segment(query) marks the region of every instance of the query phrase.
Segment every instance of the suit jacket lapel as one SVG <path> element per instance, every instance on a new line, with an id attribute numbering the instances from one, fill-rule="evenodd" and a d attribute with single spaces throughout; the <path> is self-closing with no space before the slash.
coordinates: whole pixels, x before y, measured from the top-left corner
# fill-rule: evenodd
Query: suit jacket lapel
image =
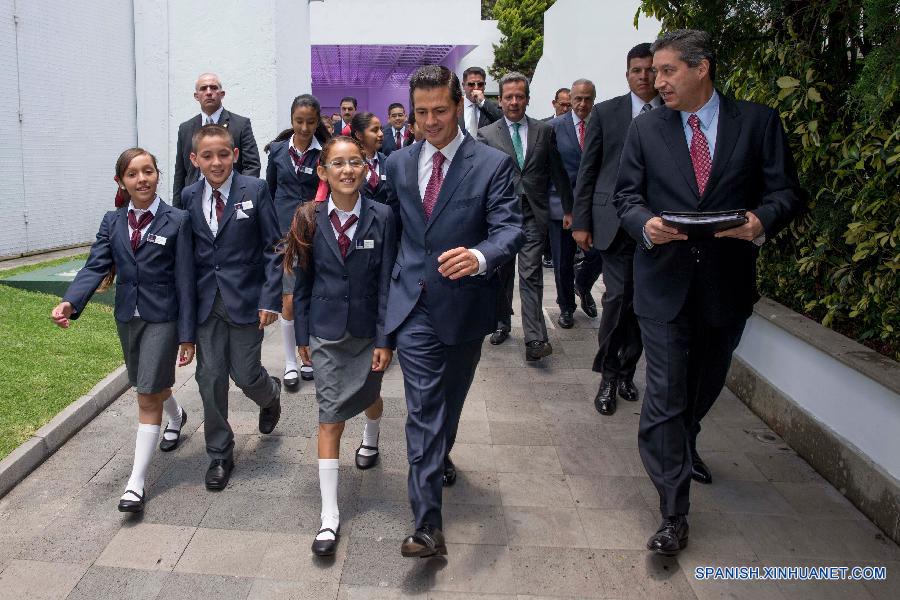
<path id="1" fill-rule="evenodd" d="M 728 164 L 741 130 L 741 121 L 738 106 L 719 93 L 720 103 L 715 150 L 710 176 L 702 198 L 708 197 L 710 193 L 723 174 Z"/>
<path id="2" fill-rule="evenodd" d="M 531 161 L 537 142 L 538 129 L 536 125 L 537 121 L 527 116 L 525 118 L 528 126 L 528 130 L 526 138 L 525 154 L 523 168 Z"/>
<path id="3" fill-rule="evenodd" d="M 426 231 L 436 220 L 439 215 L 446 206 L 461 182 L 472 168 L 473 163 L 472 159 L 473 155 L 474 142 L 472 137 L 467 135 L 457 151 L 445 177 L 435 206 L 426 227 Z"/>
<path id="4" fill-rule="evenodd" d="M 423 201 L 419 188 L 418 169 L 418 165 L 424 141 L 413 146 L 412 150 L 406 158 L 405 171 L 405 184 L 412 193 L 411 195 L 415 206 L 411 209 L 416 212 L 424 223 L 425 219 Z M 401 195 L 398 190 L 398 199 Z"/>
<path id="5" fill-rule="evenodd" d="M 227 128 L 229 127 L 230 114 L 227 110 L 223 109 L 217 124 Z"/>
<path id="6" fill-rule="evenodd" d="M 324 238 L 327 245 L 330 247 L 338 261 L 343 264 L 344 260 L 341 254 L 330 220 L 327 209 L 327 202 L 319 202 L 316 207 L 317 223 L 317 228 Z M 350 245 L 352 250 L 353 244 Z M 359 226 L 356 231 L 359 231 Z"/>
<path id="7" fill-rule="evenodd" d="M 239 184 L 237 172 L 232 174 L 232 181 L 225 207 L 224 208 L 221 222 L 218 223 L 218 230 L 217 235 L 221 233 L 226 225 L 231 221 L 236 212 L 234 207 L 237 202 L 242 202 L 244 194 L 244 184 Z M 255 205 L 253 209 L 259 209 Z"/>
<path id="8" fill-rule="evenodd" d="M 192 222 L 197 224 L 197 229 L 211 242 L 213 238 L 212 233 L 207 223 L 206 217 L 203 213 L 203 204 L 202 199 L 205 183 L 199 187 L 199 190 L 194 190 L 191 200 L 190 209 L 189 209 Z"/>
<path id="9" fill-rule="evenodd" d="M 509 130 L 504 117 L 495 122 L 500 142 L 504 150 L 513 160 L 515 168 L 521 172 L 521 168 L 518 163 L 515 150 Z"/>
<path id="10" fill-rule="evenodd" d="M 565 117 L 564 125 L 561 129 L 563 134 L 568 140 L 566 143 L 572 144 L 575 149 L 581 157 L 582 151 L 578 141 L 578 134 L 573 118 L 572 120 L 568 114 Z M 560 144 L 558 139 L 558 145 L 561 151 L 563 144 Z M 585 122 L 585 128 L 587 125 Z"/>
<path id="11" fill-rule="evenodd" d="M 371 200 L 362 197 L 360 198 L 361 206 L 360 218 L 359 220 L 349 247 L 346 260 L 349 260 L 349 256 L 355 251 L 357 240 L 364 239 L 370 228 L 375 216 L 375 211 L 370 209 Z"/>
<path id="12" fill-rule="evenodd" d="M 698 206 L 700 196 L 692 163 L 686 141 L 679 111 L 667 109 L 667 113 L 663 117 L 660 123 L 660 130 L 679 171 L 698 200 Z"/>
<path id="13" fill-rule="evenodd" d="M 120 239 L 120 243 L 128 256 L 133 260 L 135 260 L 134 252 L 131 246 L 129 228 L 127 216 L 128 206 L 127 204 L 118 211 L 117 212 L 116 222 L 114 226 L 118 238 Z"/>
<path id="14" fill-rule="evenodd" d="M 138 247 L 140 249 L 145 243 L 149 235 L 155 235 L 167 222 L 169 209 L 164 203 L 160 202 L 157 211 L 148 228 L 141 240 Z"/>

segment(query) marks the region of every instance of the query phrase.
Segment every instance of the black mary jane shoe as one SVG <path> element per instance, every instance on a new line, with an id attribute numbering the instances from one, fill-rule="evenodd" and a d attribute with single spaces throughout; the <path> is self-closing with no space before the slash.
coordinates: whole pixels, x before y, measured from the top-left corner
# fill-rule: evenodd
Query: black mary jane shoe
<path id="1" fill-rule="evenodd" d="M 299 374 L 298 370 L 292 368 L 285 371 L 283 377 L 283 382 L 285 389 L 291 391 L 295 391 L 299 386 Z"/>
<path id="2" fill-rule="evenodd" d="M 366 470 L 372 468 L 378 463 L 380 454 L 379 451 L 378 446 L 369 446 L 361 444 L 357 450 L 355 456 L 355 463 L 357 467 L 362 470 Z M 364 455 L 359 452 L 363 449 L 376 452 L 372 455 Z"/>
<path id="3" fill-rule="evenodd" d="M 336 536 L 331 540 L 324 540 L 314 539 L 312 543 L 311 549 L 314 555 L 319 556 L 331 556 L 335 554 L 337 548 L 340 535 L 340 527 L 339 525 L 336 531 L 330 528 L 323 528 L 318 531 L 316 535 L 317 536 L 322 533 L 329 532 Z"/>
<path id="4" fill-rule="evenodd" d="M 314 381 L 314 370 L 312 366 L 304 364 L 300 366 L 300 376 L 303 381 Z"/>
<path id="5" fill-rule="evenodd" d="M 141 513 L 144 509 L 144 495 L 129 489 L 124 493 L 133 495 L 137 500 L 120 499 L 118 506 L 119 512 L 130 513 Z"/>
<path id="6" fill-rule="evenodd" d="M 163 433 L 163 439 L 160 441 L 159 446 L 160 451 L 165 452 L 169 452 L 174 450 L 179 446 L 181 432 L 186 424 L 187 418 L 187 412 L 182 408 L 181 428 L 177 430 L 168 428 L 165 429 Z M 173 433 L 177 436 L 171 440 L 165 438 L 165 433 Z"/>
<path id="7" fill-rule="evenodd" d="M 447 549 L 444 537 L 441 530 L 427 525 L 419 528 L 411 535 L 404 540 L 401 546 L 401 555 L 405 557 L 411 557 L 424 558 L 434 556 L 443 556 L 447 555 Z"/>

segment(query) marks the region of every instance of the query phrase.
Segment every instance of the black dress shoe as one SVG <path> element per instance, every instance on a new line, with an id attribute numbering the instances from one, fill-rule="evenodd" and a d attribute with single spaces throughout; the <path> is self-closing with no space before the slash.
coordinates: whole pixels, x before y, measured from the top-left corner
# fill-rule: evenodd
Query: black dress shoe
<path id="1" fill-rule="evenodd" d="M 168 428 L 165 429 L 163 433 L 163 438 L 160 442 L 159 447 L 160 451 L 165 452 L 173 451 L 178 447 L 180 440 L 180 434 L 186 424 L 187 418 L 187 414 L 182 407 L 182 413 L 181 428 L 177 430 Z M 165 433 L 174 433 L 176 437 L 170 440 L 165 438 Z"/>
<path id="2" fill-rule="evenodd" d="M 490 343 L 493 345 L 499 345 L 503 343 L 509 336 L 509 331 L 501 328 L 499 328 L 490 336 Z"/>
<path id="3" fill-rule="evenodd" d="M 561 328 L 566 329 L 571 329 L 574 325 L 574 319 L 572 311 L 561 311 L 559 316 L 557 322 Z"/>
<path id="4" fill-rule="evenodd" d="M 304 364 L 300 366 L 300 376 L 303 381 L 314 381 L 314 370 L 312 366 Z"/>
<path id="5" fill-rule="evenodd" d="M 221 490 L 226 487 L 230 479 L 230 475 L 234 468 L 234 461 L 230 459 L 213 459 L 206 473 L 205 480 L 205 485 L 208 490 Z"/>
<path id="6" fill-rule="evenodd" d="M 590 290 L 583 290 L 576 287 L 576 294 L 578 295 L 581 302 L 581 308 L 589 318 L 596 318 L 598 315 L 596 304 L 594 299 L 591 294 Z"/>
<path id="7" fill-rule="evenodd" d="M 440 529 L 434 528 L 427 524 L 419 528 L 411 535 L 404 540 L 401 546 L 401 554 L 405 557 L 417 557 L 421 558 L 433 556 L 442 556 L 447 555 L 447 549 L 443 535 Z"/>
<path id="8" fill-rule="evenodd" d="M 616 409 L 616 394 L 617 382 L 613 379 L 608 380 L 602 380 L 598 391 L 594 401 L 595 407 L 600 414 L 609 416 L 615 413 Z"/>
<path id="9" fill-rule="evenodd" d="M 355 461 L 357 468 L 364 470 L 374 467 L 378 462 L 380 454 L 378 450 L 378 446 L 369 446 L 361 444 L 356 452 Z M 360 453 L 361 448 L 376 452 L 372 455 L 365 455 Z"/>
<path id="10" fill-rule="evenodd" d="M 703 484 L 712 484 L 712 475 L 708 468 L 702 460 L 697 454 L 693 454 L 692 459 L 691 476 L 694 481 Z"/>
<path id="11" fill-rule="evenodd" d="M 293 368 L 285 370 L 283 377 L 283 383 L 285 388 L 290 391 L 294 391 L 299 387 L 299 383 L 300 379 L 298 370 Z"/>
<path id="12" fill-rule="evenodd" d="M 666 556 L 674 556 L 687 546 L 689 534 L 689 528 L 685 515 L 665 519 L 656 533 L 648 540 L 647 548 L 655 553 Z"/>
<path id="13" fill-rule="evenodd" d="M 632 402 L 638 401 L 639 393 L 637 388 L 633 381 L 620 380 L 618 383 L 617 389 L 619 397 L 627 401 Z"/>
<path id="14" fill-rule="evenodd" d="M 337 548 L 340 531 L 339 525 L 336 531 L 330 528 L 323 528 L 318 531 L 316 535 L 318 535 L 324 532 L 330 532 L 335 536 L 333 540 L 321 540 L 315 539 L 312 543 L 311 549 L 313 553 L 318 556 L 331 556 L 335 554 Z"/>
<path id="15" fill-rule="evenodd" d="M 126 490 L 125 494 L 132 494 L 136 500 L 126 499 L 120 499 L 118 506 L 118 511 L 128 513 L 141 513 L 144 509 L 144 501 L 145 495 L 144 493 L 140 494 L 132 490 Z"/>
<path id="16" fill-rule="evenodd" d="M 457 472 L 453 463 L 449 456 L 446 456 L 444 463 L 444 468 L 442 478 L 442 487 L 450 487 L 455 484 L 457 477 Z"/>
<path id="17" fill-rule="evenodd" d="M 269 406 L 260 409 L 259 416 L 259 431 L 264 434 L 268 434 L 272 432 L 279 421 L 281 414 L 281 404 L 280 400 L 281 390 L 281 383 L 278 378 L 272 377 L 278 388 L 277 396 Z"/>
<path id="18" fill-rule="evenodd" d="M 553 353 L 552 345 L 548 342 L 538 340 L 534 340 L 526 343 L 526 361 L 537 361 Z"/>
<path id="19" fill-rule="evenodd" d="M 554 267 L 551 256 L 546 256 L 546 255 L 542 257 L 542 264 L 543 268 L 551 269 Z"/>

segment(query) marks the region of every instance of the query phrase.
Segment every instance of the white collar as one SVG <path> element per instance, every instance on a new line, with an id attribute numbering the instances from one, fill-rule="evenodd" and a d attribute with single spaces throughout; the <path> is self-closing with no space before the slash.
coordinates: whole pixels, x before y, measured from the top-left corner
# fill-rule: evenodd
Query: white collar
<path id="1" fill-rule="evenodd" d="M 424 142 L 421 154 L 421 159 L 424 159 L 425 163 L 432 159 L 433 155 L 440 151 L 449 164 L 453 159 L 459 149 L 465 138 L 462 129 L 458 128 L 457 136 L 443 148 L 439 150 L 427 140 Z"/>
<path id="2" fill-rule="evenodd" d="M 203 112 L 200 113 L 201 119 L 201 125 L 204 125 L 207 117 L 212 118 L 213 122 L 217 124 L 219 123 L 224 108 L 223 104 L 218 110 L 211 115 L 207 115 Z"/>
<path id="3" fill-rule="evenodd" d="M 334 203 L 331 194 L 329 194 L 327 202 L 327 212 L 329 216 L 333 210 L 337 210 L 338 214 L 346 217 L 340 221 L 345 222 L 350 215 L 355 215 L 359 219 L 361 212 L 361 197 L 358 193 L 354 207 L 351 211 L 347 212 L 337 207 Z"/>
<path id="4" fill-rule="evenodd" d="M 648 103 L 643 100 L 633 92 L 629 92 L 631 99 L 632 113 L 640 113 L 644 105 Z M 657 94 L 649 103 L 654 109 L 662 105 L 662 98 Z"/>
<path id="5" fill-rule="evenodd" d="M 129 201 L 128 210 L 133 210 L 139 214 L 143 214 L 143 212 L 148 211 L 155 216 L 158 209 L 160 205 L 161 200 L 159 196 L 157 195 L 154 200 L 151 204 L 147 209 L 140 209 L 135 207 L 131 201 Z"/>
<path id="6" fill-rule="evenodd" d="M 576 128 L 577 128 L 578 124 L 582 122 L 586 123 L 586 119 L 582 119 L 578 117 L 574 110 L 570 111 L 573 122 Z"/>
<path id="7" fill-rule="evenodd" d="M 514 123 L 518 123 L 522 126 L 528 127 L 527 126 L 527 116 L 523 115 L 522 119 L 518 122 L 514 122 L 509 119 L 505 116 L 504 115 L 504 119 L 506 123 L 508 128 L 511 128 Z"/>
<path id="8" fill-rule="evenodd" d="M 227 202 L 232 185 L 234 174 L 233 169 L 232 172 L 226 180 L 218 189 L 223 197 L 223 198 Z M 204 194 L 211 197 L 213 189 L 207 178 L 204 178 L 205 186 Z"/>
<path id="9" fill-rule="evenodd" d="M 290 143 L 289 147 L 293 147 L 298 153 L 302 154 L 311 150 L 315 149 L 321 151 L 322 147 L 320 143 L 315 135 L 313 135 L 312 139 L 306 151 L 302 151 L 293 144 L 294 136 L 292 135 L 290 139 Z"/>

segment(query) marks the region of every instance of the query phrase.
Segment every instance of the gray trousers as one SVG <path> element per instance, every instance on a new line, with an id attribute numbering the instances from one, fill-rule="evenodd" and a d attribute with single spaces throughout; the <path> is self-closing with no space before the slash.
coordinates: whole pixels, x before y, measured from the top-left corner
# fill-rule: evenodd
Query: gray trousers
<path id="1" fill-rule="evenodd" d="M 537 340 L 546 342 L 548 338 L 542 305 L 543 291 L 543 275 L 542 258 L 545 240 L 549 234 L 545 226 L 541 227 L 533 217 L 526 217 L 523 226 L 526 239 L 525 243 L 518 253 L 518 262 L 519 284 L 521 304 L 521 314 L 524 332 L 525 343 Z"/>
<path id="2" fill-rule="evenodd" d="M 207 453 L 213 459 L 232 459 L 234 436 L 228 421 L 228 392 L 231 378 L 244 394 L 262 408 L 269 406 L 278 396 L 278 386 L 261 364 L 261 348 L 264 332 L 258 328 L 258 324 L 244 325 L 235 324 L 230 318 L 221 297 L 217 294 L 210 316 L 197 330 L 197 361 L 196 377 L 204 407 L 204 428 Z"/>

